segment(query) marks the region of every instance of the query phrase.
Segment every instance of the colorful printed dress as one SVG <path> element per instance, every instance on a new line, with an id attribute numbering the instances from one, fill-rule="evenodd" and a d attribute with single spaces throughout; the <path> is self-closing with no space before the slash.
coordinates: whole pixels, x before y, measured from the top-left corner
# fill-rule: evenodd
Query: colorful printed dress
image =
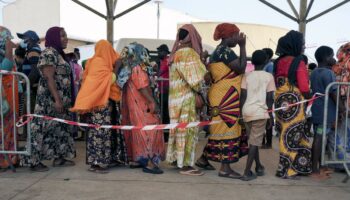
<path id="1" fill-rule="evenodd" d="M 3 98 L 6 98 L 9 104 L 10 110 L 4 115 L 2 120 L 4 124 L 4 127 L 1 126 L 2 123 L 0 123 L 0 150 L 9 151 L 14 151 L 17 143 L 14 139 L 14 135 L 18 133 L 17 132 L 15 124 L 18 118 L 18 88 L 17 84 L 15 86 L 12 84 L 17 82 L 17 79 L 13 82 L 14 76 L 12 75 L 3 75 L 2 80 L 2 87 L 3 91 L 2 92 Z M 7 58 L 3 58 L 0 64 L 0 69 L 7 70 L 12 70 L 8 68 L 13 68 L 13 62 L 9 61 Z M 0 154 L 0 168 L 7 168 L 9 165 L 8 160 L 6 160 L 3 154 Z M 9 155 L 9 159 L 11 160 L 12 164 L 17 164 L 17 155 Z M 4 141 L 2 141 L 2 137 L 4 137 Z M 12 93 L 14 88 L 14 94 Z M 16 110 L 13 109 L 16 108 Z M 15 120 L 14 118 L 15 115 Z"/>
<path id="2" fill-rule="evenodd" d="M 174 60 L 170 69 L 169 107 L 170 123 L 178 123 L 185 122 L 183 123 L 198 121 L 195 105 L 195 95 L 191 88 L 195 89 L 196 91 L 200 90 L 201 83 L 204 79 L 206 71 L 205 65 L 201 63 L 200 56 L 191 48 L 184 48 L 179 50 L 175 53 Z M 169 141 L 168 139 L 167 161 L 171 163 L 177 161 L 177 165 L 180 169 L 185 166 L 193 166 L 195 157 L 195 149 L 198 138 L 198 128 L 194 126 L 194 128 L 170 130 Z"/>
<path id="3" fill-rule="evenodd" d="M 242 76 L 237 74 L 230 69 L 227 65 L 231 62 L 238 58 L 234 52 L 228 47 L 219 45 L 212 55 L 209 67 L 209 70 L 213 79 L 213 83 L 210 88 L 208 94 L 212 118 L 213 121 L 224 121 L 223 123 L 211 125 L 210 128 L 210 134 L 207 145 L 204 150 L 203 155 L 209 160 L 224 163 L 233 163 L 238 161 L 240 157 L 246 155 L 248 148 L 247 143 L 247 138 L 242 137 L 242 129 L 238 122 L 238 118 L 240 114 L 240 95 L 239 97 Z"/>
<path id="4" fill-rule="evenodd" d="M 117 131 L 109 129 L 101 129 L 89 128 L 87 134 L 86 159 L 87 157 L 86 163 L 89 165 L 97 165 L 101 167 L 107 167 L 111 164 L 117 162 L 123 163 L 126 158 L 124 139 L 120 131 Z M 120 115 L 118 111 L 116 103 L 111 100 L 110 99 L 106 107 L 86 113 L 84 117 L 86 123 L 102 125 L 112 125 L 120 124 L 116 118 Z"/>
<path id="5" fill-rule="evenodd" d="M 294 176 L 300 174 L 310 174 L 312 169 L 311 154 L 312 140 L 313 136 L 310 132 L 306 121 L 305 110 L 305 103 L 297 106 L 291 107 L 285 110 L 276 111 L 276 130 L 281 134 L 279 140 L 280 158 L 276 176 L 284 178 Z M 288 72 L 294 57 L 287 56 L 278 61 L 275 77 L 277 88 L 275 95 L 275 106 L 277 108 L 304 100 L 302 92 L 309 92 L 309 81 L 307 68 L 304 62 L 301 62 L 297 71 L 297 87 L 291 85 L 288 81 Z"/>
<path id="6" fill-rule="evenodd" d="M 68 109 L 72 106 L 71 81 L 71 70 L 70 66 L 54 48 L 49 47 L 41 53 L 38 65 L 41 75 L 37 92 L 36 104 L 34 111 L 35 114 L 59 118 L 68 120 L 72 120 L 72 116 Z M 50 160 L 56 158 L 65 158 L 70 159 L 75 157 L 74 141 L 72 135 L 72 126 L 53 121 L 45 120 L 38 118 L 34 118 L 31 124 L 31 140 L 32 145 L 31 152 L 31 156 L 29 160 L 26 160 L 24 164 L 37 165 L 43 160 Z M 42 74 L 42 68 L 45 66 L 51 66 L 55 68 L 55 77 L 56 87 L 63 104 L 64 109 L 64 113 L 56 113 L 54 106 L 54 99 L 49 90 L 47 81 Z"/>
<path id="7" fill-rule="evenodd" d="M 139 90 L 144 88 L 148 88 L 149 95 L 153 96 L 150 87 L 150 80 L 146 71 L 142 69 L 140 65 L 133 67 L 130 77 L 123 89 L 122 102 L 122 125 L 128 125 L 141 126 L 159 124 L 160 120 L 158 116 L 150 112 L 149 104 L 146 98 L 141 93 Z M 129 131 L 124 131 L 125 143 L 126 143 L 128 159 L 130 161 L 139 162 L 142 166 L 146 166 L 149 160 L 156 164 L 159 164 L 161 160 L 164 160 L 165 154 L 163 132 L 160 130 L 151 130 L 147 131 L 139 130 L 133 130 Z"/>

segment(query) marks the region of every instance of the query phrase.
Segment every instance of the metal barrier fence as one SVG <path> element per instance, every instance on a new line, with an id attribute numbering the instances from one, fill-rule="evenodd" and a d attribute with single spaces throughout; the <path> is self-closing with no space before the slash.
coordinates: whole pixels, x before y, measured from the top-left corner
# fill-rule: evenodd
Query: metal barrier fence
<path id="1" fill-rule="evenodd" d="M 26 149 L 21 150 L 18 146 L 18 128 L 16 127 L 16 123 L 19 117 L 19 112 L 18 114 L 20 104 L 19 99 L 24 99 L 25 109 L 22 114 L 30 114 L 30 84 L 29 80 L 26 75 L 22 73 L 0 70 L 0 106 L 0 120 L 1 132 L 0 155 L 4 155 L 4 158 L 7 160 L 10 167 L 14 172 L 15 170 L 9 157 L 9 155 L 17 155 L 21 154 L 26 155 L 30 155 L 31 151 L 30 139 L 31 137 L 30 126 L 30 122 L 23 128 L 23 134 L 26 130 Z M 7 100 L 9 107 L 9 112 L 5 114 L 3 112 L 3 101 Z M 11 92 L 12 96 L 10 98 L 4 94 L 6 90 Z M 23 93 L 19 94 L 18 90 L 16 86 L 17 85 L 23 89 Z M 13 125 L 13 129 L 10 131 L 5 128 Z M 11 147 L 4 147 L 11 142 Z M 24 98 L 18 98 L 19 95 L 24 95 Z M 6 121 L 7 120 L 12 118 L 12 120 Z M 12 115 L 13 116 L 7 116 L 5 115 Z M 24 84 L 20 86 L 23 82 Z M 8 124 L 11 122 L 12 124 Z"/>
<path id="2" fill-rule="evenodd" d="M 321 161 L 322 165 L 331 165 L 338 169 L 340 168 L 346 171 L 347 175 L 343 181 L 345 183 L 347 182 L 350 176 L 350 172 L 349 168 L 350 164 L 350 136 L 349 138 L 350 130 L 349 122 L 350 120 L 348 115 L 349 113 L 349 107 L 350 87 L 350 83 L 342 83 L 336 82 L 328 85 L 326 89 L 325 96 L 324 112 L 323 133 L 322 156 Z M 338 105 L 336 108 L 336 119 L 334 129 L 334 133 L 329 131 L 329 127 L 327 127 L 327 123 L 328 113 L 329 108 L 328 104 L 330 100 L 330 95 L 336 87 L 337 99 L 336 106 L 340 103 L 345 103 L 346 109 L 340 111 Z M 342 118 L 343 119 L 339 118 L 339 114 L 343 116 Z"/>

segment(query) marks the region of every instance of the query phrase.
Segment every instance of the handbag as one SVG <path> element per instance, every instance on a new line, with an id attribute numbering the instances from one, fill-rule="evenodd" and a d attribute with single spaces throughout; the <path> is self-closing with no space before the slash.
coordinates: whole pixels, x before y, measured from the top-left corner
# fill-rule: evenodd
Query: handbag
<path id="1" fill-rule="evenodd" d="M 1 109 L 2 109 L 1 111 L 3 115 L 6 115 L 10 110 L 10 106 L 7 100 L 6 95 L 5 95 L 3 86 L 1 86 L 1 91 L 2 95 L 1 99 L 2 97 L 2 102 Z"/>
<path id="2" fill-rule="evenodd" d="M 182 74 L 176 69 L 177 72 L 181 78 L 190 88 L 195 95 L 195 105 L 196 109 L 201 109 L 206 105 L 207 105 L 206 101 L 202 94 L 191 87 L 189 83 L 185 80 Z"/>

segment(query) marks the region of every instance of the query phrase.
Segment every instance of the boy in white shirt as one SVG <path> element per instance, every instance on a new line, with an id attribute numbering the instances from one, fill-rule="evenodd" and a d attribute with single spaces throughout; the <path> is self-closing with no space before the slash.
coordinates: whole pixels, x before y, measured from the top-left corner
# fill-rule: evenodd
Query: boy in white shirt
<path id="1" fill-rule="evenodd" d="M 241 87 L 241 96 L 240 102 L 242 115 L 245 126 L 249 136 L 249 152 L 247 160 L 246 168 L 242 177 L 241 180 L 246 181 L 254 180 L 258 176 L 264 176 L 264 168 L 260 161 L 258 148 L 261 146 L 267 122 L 272 127 L 273 121 L 272 112 L 267 112 L 272 109 L 274 98 L 274 92 L 276 89 L 273 76 L 269 73 L 263 70 L 266 63 L 267 54 L 262 50 L 258 50 L 253 53 L 252 62 L 255 66 L 255 71 L 245 74 L 242 80 Z M 250 170 L 255 159 L 256 165 L 256 175 Z"/>

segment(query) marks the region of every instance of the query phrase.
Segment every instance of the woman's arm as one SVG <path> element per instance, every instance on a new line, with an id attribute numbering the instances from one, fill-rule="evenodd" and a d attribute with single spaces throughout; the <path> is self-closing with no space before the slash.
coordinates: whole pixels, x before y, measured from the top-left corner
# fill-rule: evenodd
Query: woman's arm
<path id="1" fill-rule="evenodd" d="M 300 91 L 304 97 L 304 98 L 309 99 L 312 97 L 311 92 L 310 94 L 309 78 L 309 74 L 306 66 L 304 62 L 300 62 L 297 72 L 297 84 Z"/>
<path id="2" fill-rule="evenodd" d="M 242 33 L 241 32 L 237 40 L 237 43 L 240 47 L 240 54 L 239 58 L 238 58 L 233 61 L 228 65 L 230 69 L 234 71 L 235 73 L 240 74 L 244 74 L 246 69 L 247 62 L 246 53 L 246 36 Z"/>
<path id="3" fill-rule="evenodd" d="M 43 66 L 42 69 L 43 75 L 45 79 L 46 79 L 48 84 L 48 88 L 55 101 L 54 106 L 56 110 L 58 113 L 62 113 L 63 111 L 63 104 L 61 99 L 58 93 L 56 85 L 55 76 L 55 69 L 53 66 L 49 66 Z"/>

